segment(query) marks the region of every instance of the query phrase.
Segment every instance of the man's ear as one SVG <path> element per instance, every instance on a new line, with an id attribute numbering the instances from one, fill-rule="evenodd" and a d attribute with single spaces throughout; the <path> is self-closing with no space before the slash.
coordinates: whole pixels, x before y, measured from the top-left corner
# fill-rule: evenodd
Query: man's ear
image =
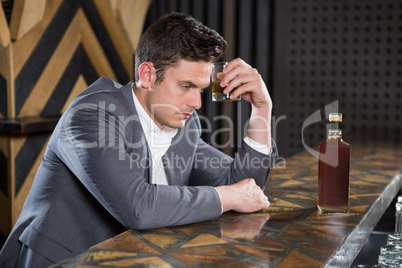
<path id="1" fill-rule="evenodd" d="M 144 88 L 148 88 L 151 86 L 154 73 L 154 68 L 151 62 L 145 62 L 140 65 L 138 70 L 139 76 L 140 82 L 141 80 L 141 84 Z"/>

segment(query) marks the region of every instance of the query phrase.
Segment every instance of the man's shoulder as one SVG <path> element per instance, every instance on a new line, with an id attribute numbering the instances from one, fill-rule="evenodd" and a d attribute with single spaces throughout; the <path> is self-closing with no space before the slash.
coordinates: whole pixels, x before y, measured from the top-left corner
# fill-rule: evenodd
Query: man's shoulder
<path id="1" fill-rule="evenodd" d="M 87 95 L 95 92 L 99 92 L 118 91 L 121 87 L 122 89 L 123 85 L 107 77 L 101 77 L 98 79 L 90 85 L 80 94 L 80 96 Z"/>
<path id="2" fill-rule="evenodd" d="M 76 97 L 73 103 L 87 102 L 103 100 L 106 101 L 111 100 L 115 101 L 117 99 L 125 100 L 124 95 L 122 91 L 124 87 L 129 86 L 128 84 L 125 86 L 109 78 L 105 77 L 101 77 L 90 85 Z"/>
<path id="3" fill-rule="evenodd" d="M 65 113 L 76 112 L 77 110 L 90 109 L 108 109 L 111 111 L 115 111 L 115 113 L 128 114 L 133 114 L 133 104 L 130 103 L 130 97 L 132 98 L 131 92 L 131 88 L 130 84 L 122 85 L 109 78 L 101 77 L 90 85 L 89 87 L 82 92 L 70 103 L 68 108 Z"/>
<path id="4" fill-rule="evenodd" d="M 122 87 L 123 85 L 117 82 L 110 78 L 103 76 L 100 77 L 100 78 L 95 81 L 95 82 L 90 85 L 90 87 L 93 86 L 101 85 L 102 86 L 109 86 L 113 87 L 117 89 Z"/>

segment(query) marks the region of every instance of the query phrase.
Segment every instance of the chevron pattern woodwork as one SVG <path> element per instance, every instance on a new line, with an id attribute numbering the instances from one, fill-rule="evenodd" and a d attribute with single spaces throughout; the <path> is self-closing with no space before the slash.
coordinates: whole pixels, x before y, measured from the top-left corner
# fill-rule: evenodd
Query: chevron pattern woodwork
<path id="1" fill-rule="evenodd" d="M 0 120 L 57 116 L 61 115 L 72 99 L 100 76 L 106 76 L 124 84 L 133 79 L 133 57 L 137 42 L 142 33 L 144 22 L 151 0 L 17 0 L 11 1 L 3 0 L 2 4 L 13 2 L 11 13 L 7 14 L 0 4 Z M 4 237 L 8 234 L 18 217 L 39 165 L 51 133 L 45 132 L 16 134 L 0 133 L 0 232 Z"/>

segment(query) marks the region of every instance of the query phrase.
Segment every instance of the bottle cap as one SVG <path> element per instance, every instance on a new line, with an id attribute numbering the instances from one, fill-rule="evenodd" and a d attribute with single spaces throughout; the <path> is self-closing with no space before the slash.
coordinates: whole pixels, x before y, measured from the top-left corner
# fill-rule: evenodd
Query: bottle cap
<path id="1" fill-rule="evenodd" d="M 329 122 L 342 122 L 342 114 L 340 113 L 330 113 L 329 116 Z"/>

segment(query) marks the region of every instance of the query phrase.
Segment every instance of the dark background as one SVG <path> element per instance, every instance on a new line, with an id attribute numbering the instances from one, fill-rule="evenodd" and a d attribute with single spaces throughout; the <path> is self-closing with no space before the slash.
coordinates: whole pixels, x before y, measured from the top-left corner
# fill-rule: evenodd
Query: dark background
<path id="1" fill-rule="evenodd" d="M 145 27 L 164 14 L 173 11 L 183 12 L 189 14 L 222 34 L 229 44 L 229 49 L 225 56 L 226 60 L 240 57 L 259 71 L 268 87 L 274 103 L 273 120 L 273 136 L 277 142 L 281 156 L 287 157 L 305 148 L 303 143 L 316 150 L 318 143 L 326 138 L 326 119 L 328 112 L 337 110 L 344 115 L 344 131 L 363 130 L 363 135 L 375 132 L 378 139 L 386 139 L 401 128 L 402 60 L 402 2 L 397 0 L 267 0 L 208 0 L 204 1 L 190 0 L 153 0 L 146 20 Z M 249 115 L 250 109 L 248 103 L 230 104 L 212 103 L 208 92 L 204 97 L 204 104 L 199 113 L 211 118 L 216 115 L 225 114 L 234 118 L 237 132 L 243 129 Z M 222 149 L 232 155 L 245 132 L 241 131 L 236 137 L 235 147 L 228 146 Z M 216 137 L 204 132 L 204 137 L 207 141 L 216 142 Z M 221 145 L 228 144 L 228 136 L 220 135 Z M 220 128 L 222 122 L 216 121 L 212 128 Z M 316 112 L 315 117 L 309 117 Z"/>

